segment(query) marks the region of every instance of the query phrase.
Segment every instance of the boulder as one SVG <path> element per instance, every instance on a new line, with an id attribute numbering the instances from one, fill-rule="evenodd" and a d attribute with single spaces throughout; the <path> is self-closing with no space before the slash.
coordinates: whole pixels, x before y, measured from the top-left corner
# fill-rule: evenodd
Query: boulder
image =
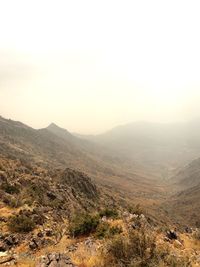
<path id="1" fill-rule="evenodd" d="M 58 253 L 50 253 L 50 254 L 43 256 L 39 259 L 37 265 L 36 263 L 36 267 L 78 267 L 74 265 L 71 260 L 67 255 Z"/>
<path id="2" fill-rule="evenodd" d="M 2 241 L 0 241 L 0 252 L 6 252 L 8 248 L 8 246 Z"/>
<path id="3" fill-rule="evenodd" d="M 173 230 L 169 230 L 168 232 L 167 230 L 167 237 L 171 240 L 177 240 L 178 238 L 178 237 L 177 233 Z"/>

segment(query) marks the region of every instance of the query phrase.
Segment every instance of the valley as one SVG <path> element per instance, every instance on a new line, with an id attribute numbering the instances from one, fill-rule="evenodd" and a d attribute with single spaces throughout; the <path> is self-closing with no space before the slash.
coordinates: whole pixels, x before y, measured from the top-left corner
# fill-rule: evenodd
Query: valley
<path id="1" fill-rule="evenodd" d="M 195 139 L 187 125 L 152 125 L 142 123 L 116 128 L 101 136 L 82 136 L 71 133 L 53 123 L 46 128 L 37 130 L 22 123 L 0 117 L 0 264 L 12 266 L 33 267 L 53 266 L 104 267 L 119 266 L 114 253 L 106 258 L 104 249 L 115 249 L 119 241 L 122 249 L 134 240 L 144 249 L 144 255 L 137 252 L 137 248 L 132 252 L 137 254 L 139 267 L 142 261 L 151 261 L 153 266 L 200 266 L 200 260 L 198 256 L 200 245 L 198 238 L 200 223 L 199 211 L 200 203 L 200 152 L 197 129 Z M 176 237 L 171 238 L 169 232 L 176 228 Z M 151 246 L 154 254 L 151 258 L 148 252 Z M 160 256 L 164 250 L 168 250 L 168 256 Z M 129 258 L 130 264 L 135 259 Z M 55 261 L 63 263 L 55 265 Z M 180 132 L 184 132 L 179 139 Z"/>

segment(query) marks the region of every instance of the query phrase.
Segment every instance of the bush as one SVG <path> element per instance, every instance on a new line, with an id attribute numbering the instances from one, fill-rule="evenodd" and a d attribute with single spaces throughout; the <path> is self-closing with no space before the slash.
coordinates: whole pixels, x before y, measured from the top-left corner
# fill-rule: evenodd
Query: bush
<path id="1" fill-rule="evenodd" d="M 128 211 L 133 214 L 139 215 L 143 214 L 143 211 L 140 205 L 141 204 L 137 204 L 137 205 L 130 206 L 128 207 Z"/>
<path id="2" fill-rule="evenodd" d="M 12 185 L 6 182 L 7 183 L 3 183 L 1 186 L 1 189 L 5 191 L 6 193 L 11 194 L 17 194 L 21 191 L 19 189 L 16 185 Z"/>
<path id="3" fill-rule="evenodd" d="M 15 197 L 11 196 L 13 197 L 5 197 L 3 200 L 3 202 L 7 205 L 12 208 L 17 208 L 21 206 L 22 205 L 22 201 L 21 201 L 20 197 Z"/>
<path id="4" fill-rule="evenodd" d="M 9 229 L 13 232 L 22 233 L 26 233 L 31 231 L 35 228 L 35 224 L 31 218 L 26 216 L 27 215 L 16 215 L 9 218 L 8 225 Z"/>
<path id="5" fill-rule="evenodd" d="M 112 226 L 109 230 L 109 235 L 112 236 L 116 235 L 117 234 L 121 234 L 123 231 L 121 226 Z"/>
<path id="6" fill-rule="evenodd" d="M 117 218 L 118 216 L 118 211 L 114 209 L 111 209 L 107 208 L 105 209 L 101 211 L 100 211 L 99 215 L 102 217 L 106 216 L 108 218 Z"/>
<path id="7" fill-rule="evenodd" d="M 115 236 L 112 240 L 108 242 L 107 249 L 107 254 L 105 258 L 105 266 L 118 266 L 123 267 L 134 266 L 150 266 L 151 262 L 153 261 L 155 249 L 156 248 L 155 241 L 155 237 L 148 235 L 143 231 L 132 231 L 128 233 L 128 236 L 119 235 Z"/>
<path id="8" fill-rule="evenodd" d="M 100 239 L 105 238 L 109 238 L 114 236 L 114 235 L 122 233 L 122 228 L 119 226 L 110 226 L 109 223 L 105 222 L 103 222 L 99 224 L 96 230 L 95 236 Z"/>
<path id="9" fill-rule="evenodd" d="M 112 239 L 108 241 L 106 248 L 106 252 L 104 255 L 104 267 L 110 266 L 115 267 L 156 267 L 166 266 L 179 267 L 187 267 L 191 266 L 191 265 L 188 259 L 184 257 L 176 257 L 170 254 L 170 250 L 165 247 L 157 247 L 156 245 L 155 236 L 150 232 L 143 228 L 139 231 L 130 230 L 126 236 L 121 234 L 117 235 Z"/>
<path id="10" fill-rule="evenodd" d="M 75 237 L 83 235 L 87 235 L 93 232 L 97 229 L 97 227 L 99 224 L 99 216 L 92 215 L 88 214 L 84 214 L 80 215 L 76 215 L 72 220 L 69 227 L 69 231 L 72 236 Z"/>
<path id="11" fill-rule="evenodd" d="M 105 222 L 103 222 L 99 224 L 96 230 L 96 234 L 94 235 L 98 238 L 101 239 L 107 236 L 110 229 L 110 227 L 109 223 Z"/>
<path id="12" fill-rule="evenodd" d="M 29 188 L 28 187 L 28 191 L 29 195 L 33 198 L 31 199 L 34 199 L 34 201 L 39 201 L 37 202 L 43 203 L 44 201 L 45 191 L 43 187 L 43 185 L 41 185 L 31 184 Z"/>

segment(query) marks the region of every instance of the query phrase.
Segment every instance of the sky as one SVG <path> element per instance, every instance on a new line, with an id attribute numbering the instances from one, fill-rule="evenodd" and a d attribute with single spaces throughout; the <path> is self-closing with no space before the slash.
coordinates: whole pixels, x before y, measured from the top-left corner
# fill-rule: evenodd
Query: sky
<path id="1" fill-rule="evenodd" d="M 200 116 L 200 1 L 186 0 L 153 1 L 101 0 L 79 0 L 33 0 L 0 0 L 0 115 L 9 118 L 21 121 L 35 128 L 45 127 L 52 122 L 71 131 L 86 134 L 100 133 L 118 125 L 140 120 L 164 122 L 169 122 L 189 120 Z"/>

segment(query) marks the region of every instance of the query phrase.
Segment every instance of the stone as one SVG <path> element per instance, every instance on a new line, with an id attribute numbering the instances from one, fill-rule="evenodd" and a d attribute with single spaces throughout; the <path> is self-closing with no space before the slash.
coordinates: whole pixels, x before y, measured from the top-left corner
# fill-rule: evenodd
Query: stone
<path id="1" fill-rule="evenodd" d="M 8 246 L 6 246 L 6 244 L 2 241 L 0 241 L 0 252 L 6 252 L 8 248 Z"/>
<path id="2" fill-rule="evenodd" d="M 53 235 L 53 230 L 49 229 L 45 229 L 46 236 L 48 237 L 52 237 Z"/>
<path id="3" fill-rule="evenodd" d="M 67 255 L 58 253 L 51 253 L 49 254 L 41 257 L 36 265 L 36 267 L 78 267 L 74 265 L 71 260 Z"/>
<path id="4" fill-rule="evenodd" d="M 178 239 L 178 237 L 177 233 L 173 230 L 169 230 L 168 232 L 167 230 L 167 236 L 170 240 L 174 240 Z"/>
<path id="5" fill-rule="evenodd" d="M 38 248 L 38 245 L 35 239 L 31 239 L 33 240 L 29 243 L 29 248 L 32 250 L 34 250 Z"/>

